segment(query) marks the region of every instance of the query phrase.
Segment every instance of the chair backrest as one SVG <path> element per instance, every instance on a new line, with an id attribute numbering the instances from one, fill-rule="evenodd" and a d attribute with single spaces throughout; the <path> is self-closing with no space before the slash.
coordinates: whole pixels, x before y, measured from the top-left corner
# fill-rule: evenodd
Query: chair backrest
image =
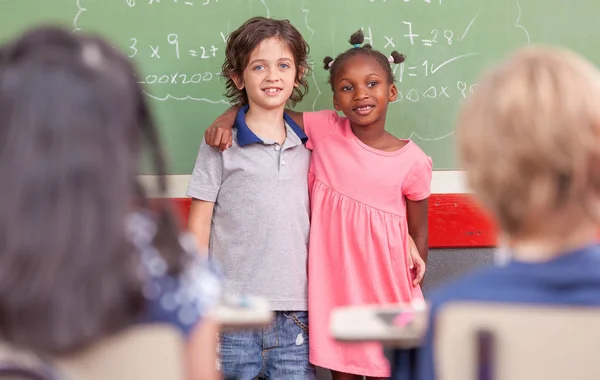
<path id="1" fill-rule="evenodd" d="M 70 356 L 50 360 L 50 364 L 55 368 L 57 372 L 68 379 L 79 380 L 129 380 L 133 379 L 156 380 L 183 380 L 186 376 L 185 348 L 183 339 L 179 331 L 168 325 L 141 325 L 132 327 L 81 352 Z M 34 361 L 31 356 L 26 353 L 13 350 L 6 346 L 0 346 L 0 361 L 17 361 L 21 363 L 30 364 Z"/>
<path id="2" fill-rule="evenodd" d="M 433 323 L 435 327 L 434 355 L 436 379 L 443 380 L 556 380 L 572 379 L 583 380 L 600 379 L 600 308 L 579 308 L 473 303 L 453 303 L 445 306 Z"/>

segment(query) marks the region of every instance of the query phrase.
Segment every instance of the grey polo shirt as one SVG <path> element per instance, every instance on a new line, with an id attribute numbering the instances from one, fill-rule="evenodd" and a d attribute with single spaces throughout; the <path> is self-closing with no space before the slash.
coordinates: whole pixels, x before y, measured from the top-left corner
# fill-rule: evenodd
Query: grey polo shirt
<path id="1" fill-rule="evenodd" d="M 210 236 L 210 251 L 222 266 L 226 278 L 224 286 L 226 292 L 259 295 L 267 299 L 275 311 L 307 311 L 307 251 L 309 232 L 309 215 L 308 174 L 311 152 L 302 144 L 308 138 L 289 116 L 285 115 L 287 137 L 282 145 L 260 138 L 249 129 L 245 121 L 247 106 L 238 113 L 233 131 L 232 147 L 222 153 L 202 142 L 187 193 L 190 197 L 215 203 Z"/>

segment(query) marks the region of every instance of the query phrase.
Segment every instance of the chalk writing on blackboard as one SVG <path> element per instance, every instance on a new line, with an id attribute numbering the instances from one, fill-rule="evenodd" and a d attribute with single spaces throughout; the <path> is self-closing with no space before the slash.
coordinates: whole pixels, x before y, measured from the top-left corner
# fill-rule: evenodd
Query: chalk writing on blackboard
<path id="1" fill-rule="evenodd" d="M 167 109 L 184 107 L 186 102 L 200 102 L 216 108 L 229 103 L 222 94 L 224 90 L 220 70 L 229 33 L 248 17 L 258 15 L 270 17 L 272 8 L 274 17 L 290 19 L 301 31 L 312 48 L 309 96 L 305 97 L 302 108 L 315 110 L 329 106 L 331 97 L 326 72 L 321 67 L 320 59 L 325 55 L 336 55 L 345 49 L 349 26 L 343 23 L 336 12 L 324 17 L 325 3 L 317 0 L 167 0 L 107 0 L 116 13 L 121 6 L 121 15 L 115 21 L 114 43 L 140 67 L 138 82 L 144 86 L 146 95 Z M 350 12 L 352 28 L 363 28 L 365 41 L 388 55 L 393 49 L 408 55 L 406 61 L 392 67 L 398 90 L 397 103 L 409 108 L 401 108 L 403 116 L 411 107 L 421 113 L 425 109 L 442 109 L 447 113 L 459 101 L 477 89 L 473 73 L 479 70 L 490 59 L 484 33 L 505 33 L 512 28 L 519 29 L 517 36 L 523 35 L 521 43 L 530 42 L 529 32 L 523 24 L 520 0 L 512 0 L 513 7 L 508 18 L 492 20 L 483 7 L 465 5 L 469 2 L 481 3 L 487 0 L 364 0 L 359 14 Z M 71 0 L 77 5 L 73 24 L 74 30 L 97 30 L 100 23 L 113 21 L 96 0 Z M 427 119 L 438 123 L 427 131 L 434 131 L 433 136 L 413 134 L 422 140 L 444 139 L 452 135 L 451 127 L 444 130 L 438 120 Z M 378 22 L 382 7 L 392 13 L 405 8 L 391 23 Z M 433 17 L 420 17 L 425 11 Z"/>

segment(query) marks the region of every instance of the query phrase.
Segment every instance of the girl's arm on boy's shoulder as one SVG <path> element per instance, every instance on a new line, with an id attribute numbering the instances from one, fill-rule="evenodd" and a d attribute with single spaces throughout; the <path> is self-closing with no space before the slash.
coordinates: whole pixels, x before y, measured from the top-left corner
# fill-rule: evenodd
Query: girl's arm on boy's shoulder
<path id="1" fill-rule="evenodd" d="M 293 120 L 302 130 L 305 130 L 304 122 L 303 117 L 304 113 L 286 109 L 285 111 Z"/>
<path id="2" fill-rule="evenodd" d="M 208 145 L 212 147 L 218 147 L 220 151 L 224 151 L 232 146 L 232 133 L 231 131 L 235 123 L 235 120 L 240 107 L 239 105 L 233 105 L 222 114 L 216 118 L 214 122 L 205 130 L 205 140 Z M 300 128 L 304 130 L 303 112 L 299 112 L 285 109 L 285 111 Z"/>
<path id="3" fill-rule="evenodd" d="M 236 117 L 238 112 L 241 107 L 238 105 L 233 105 L 222 114 L 216 118 L 214 122 L 205 130 L 205 140 L 206 144 L 212 147 L 218 147 L 220 151 L 224 151 L 232 146 L 232 135 L 231 130 L 234 126 Z"/>

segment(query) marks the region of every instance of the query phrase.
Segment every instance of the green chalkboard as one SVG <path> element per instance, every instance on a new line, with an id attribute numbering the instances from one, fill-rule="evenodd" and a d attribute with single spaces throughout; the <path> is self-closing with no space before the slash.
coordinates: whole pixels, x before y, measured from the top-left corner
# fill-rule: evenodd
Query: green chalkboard
<path id="1" fill-rule="evenodd" d="M 595 0 L 227 0 L 0 0 L 0 42 L 32 26 L 47 22 L 59 22 L 76 31 L 95 32 L 108 38 L 136 62 L 160 125 L 171 163 L 170 174 L 188 174 L 192 169 L 198 145 L 205 129 L 213 119 L 228 107 L 219 73 L 227 34 L 251 16 L 260 15 L 276 18 L 287 18 L 301 31 L 310 44 L 314 71 L 310 76 L 310 93 L 297 108 L 304 111 L 331 108 L 331 92 L 327 84 L 327 72 L 320 67 L 324 55 L 334 55 L 348 48 L 347 37 L 358 28 L 363 28 L 368 40 L 375 48 L 388 52 L 394 48 L 407 55 L 407 62 L 394 68 L 400 92 L 399 100 L 389 108 L 388 129 L 399 137 L 412 138 L 433 158 L 436 169 L 453 169 L 457 167 L 453 149 L 453 124 L 460 101 L 476 86 L 475 80 L 482 71 L 514 48 L 530 43 L 550 43 L 569 47 L 600 64 L 600 50 L 595 45 L 594 30 L 600 10 L 600 1 Z"/>

